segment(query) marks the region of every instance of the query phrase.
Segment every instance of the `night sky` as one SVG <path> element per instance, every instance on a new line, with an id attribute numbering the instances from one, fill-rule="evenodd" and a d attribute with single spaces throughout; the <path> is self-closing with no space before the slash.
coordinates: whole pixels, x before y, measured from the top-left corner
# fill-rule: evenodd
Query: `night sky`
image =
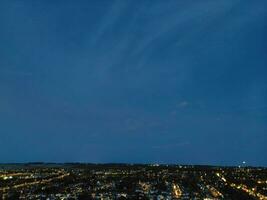
<path id="1" fill-rule="evenodd" d="M 142 1 L 128 0 L 93 0 L 89 1 L 51 0 L 0 0 L 0 162 L 85 162 L 106 163 L 110 162 L 238 165 L 245 161 L 248 165 L 267 166 L 267 0 L 205 0 L 201 1 L 185 0 L 146 0 Z"/>

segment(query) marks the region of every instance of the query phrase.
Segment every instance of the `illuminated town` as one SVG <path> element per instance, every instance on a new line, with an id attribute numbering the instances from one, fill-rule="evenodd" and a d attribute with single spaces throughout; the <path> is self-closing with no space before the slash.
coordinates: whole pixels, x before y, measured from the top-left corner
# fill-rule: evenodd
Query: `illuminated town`
<path id="1" fill-rule="evenodd" d="M 151 200 L 176 199 L 202 199 L 209 200 L 232 199 L 241 199 L 239 200 L 254 199 L 267 200 L 267 168 L 243 167 L 227 167 L 205 166 L 177 165 L 141 165 L 119 164 L 78 164 L 80 163 L 58 164 L 30 163 L 32 164 L 10 164 L 0 165 L 0 198 L 5 199 L 42 199 L 46 200 L 81 199 L 147 199 Z"/>

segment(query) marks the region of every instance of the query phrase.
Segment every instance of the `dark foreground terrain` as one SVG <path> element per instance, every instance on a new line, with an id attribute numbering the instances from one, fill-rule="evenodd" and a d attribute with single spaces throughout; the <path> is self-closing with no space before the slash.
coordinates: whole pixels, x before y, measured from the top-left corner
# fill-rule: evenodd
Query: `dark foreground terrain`
<path id="1" fill-rule="evenodd" d="M 33 163 L 31 164 L 24 164 L 0 165 L 0 198 L 5 199 L 43 199 L 47 200 L 58 199 L 157 199 L 231 199 L 235 200 L 258 199 L 267 199 L 267 168 L 237 167 L 188 166 L 172 165 L 136 165 L 114 164 L 99 165 L 95 164 L 51 164 Z"/>

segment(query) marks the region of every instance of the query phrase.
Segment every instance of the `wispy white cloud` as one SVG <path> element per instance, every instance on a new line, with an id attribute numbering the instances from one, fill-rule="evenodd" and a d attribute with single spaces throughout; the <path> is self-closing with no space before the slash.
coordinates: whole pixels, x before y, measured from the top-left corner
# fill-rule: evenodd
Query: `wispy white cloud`
<path id="1" fill-rule="evenodd" d="M 189 106 L 191 104 L 187 101 L 181 101 L 183 102 L 179 102 L 177 106 L 179 108 L 184 108 Z"/>

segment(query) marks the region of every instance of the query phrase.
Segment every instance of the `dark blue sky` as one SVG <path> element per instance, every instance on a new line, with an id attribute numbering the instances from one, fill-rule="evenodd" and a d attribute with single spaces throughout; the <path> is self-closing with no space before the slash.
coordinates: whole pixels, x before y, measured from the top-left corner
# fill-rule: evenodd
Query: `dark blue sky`
<path id="1" fill-rule="evenodd" d="M 80 161 L 87 162 L 134 162 L 147 163 L 151 162 L 170 163 L 237 165 L 244 161 L 251 165 L 267 165 L 267 0 L 230 0 L 178 1 L 174 0 L 162 1 L 107 0 L 83 1 L 54 0 L 40 1 L 1 0 L 0 5 L 0 162 L 18 162 L 37 161 L 60 162 Z"/>

